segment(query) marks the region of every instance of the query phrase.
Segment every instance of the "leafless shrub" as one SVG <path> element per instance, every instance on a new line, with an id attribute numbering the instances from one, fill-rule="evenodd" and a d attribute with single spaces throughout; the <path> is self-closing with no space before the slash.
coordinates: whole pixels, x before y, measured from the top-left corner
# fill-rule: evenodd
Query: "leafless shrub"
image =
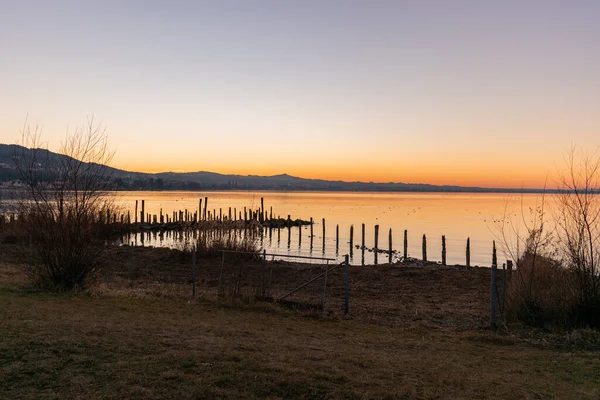
<path id="1" fill-rule="evenodd" d="M 600 158 L 596 153 L 588 154 L 573 147 L 565 159 L 566 167 L 560 178 L 560 186 L 561 192 L 557 196 L 558 209 L 557 218 L 559 225 L 559 246 L 564 266 L 575 274 L 577 280 L 576 284 L 577 302 L 574 306 L 573 311 L 575 322 L 579 325 L 585 325 L 593 327 L 600 327 L 600 279 L 599 275 L 600 247 Z"/>
<path id="2" fill-rule="evenodd" d="M 113 154 L 109 149 L 105 130 L 90 118 L 86 127 L 66 136 L 58 155 L 50 152 L 41 145 L 41 127 L 25 126 L 22 132 L 22 148 L 13 156 L 21 180 L 25 185 L 27 196 L 20 204 L 24 225 L 40 263 L 33 266 L 33 274 L 37 282 L 45 289 L 68 290 L 84 285 L 88 277 L 97 267 L 103 247 L 98 227 L 105 221 L 113 204 L 109 195 L 112 189 L 111 169 L 106 165 L 111 162 Z"/>
<path id="3" fill-rule="evenodd" d="M 553 218 L 557 226 L 548 230 L 547 225 L 548 214 L 544 208 L 544 203 L 533 212 L 536 216 L 525 223 L 526 230 L 524 236 L 511 225 L 510 214 L 506 212 L 501 220 L 500 238 L 508 255 L 517 260 L 516 270 L 508 287 L 507 298 L 507 314 L 529 324 L 541 326 L 551 323 L 574 326 L 600 327 L 600 279 L 599 275 L 600 249 L 600 180 L 600 158 L 595 154 L 589 155 L 572 148 L 565 158 L 565 167 L 560 175 L 557 194 L 553 196 L 556 201 Z M 511 234 L 518 239 L 510 241 Z"/>

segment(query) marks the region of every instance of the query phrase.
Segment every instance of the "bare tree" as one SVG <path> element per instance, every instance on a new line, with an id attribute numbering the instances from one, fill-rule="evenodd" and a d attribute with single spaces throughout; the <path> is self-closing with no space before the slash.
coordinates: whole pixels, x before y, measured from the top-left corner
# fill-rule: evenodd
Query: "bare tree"
<path id="1" fill-rule="evenodd" d="M 109 195 L 113 188 L 112 169 L 106 166 L 112 161 L 113 154 L 109 148 L 105 129 L 91 118 L 85 127 L 67 135 L 57 155 L 42 147 L 41 128 L 37 126 L 33 128 L 26 124 L 22 132 L 22 147 L 15 156 L 15 163 L 21 179 L 25 185 L 27 196 L 21 203 L 24 224 L 41 263 L 33 269 L 35 276 L 44 284 L 48 283 L 58 290 L 68 290 L 85 284 L 86 279 L 97 267 L 103 248 L 99 234 L 98 223 L 106 219 L 112 202 Z"/>
<path id="2" fill-rule="evenodd" d="M 589 154 L 572 147 L 565 159 L 566 168 L 560 177 L 560 186 L 561 192 L 557 195 L 558 211 L 557 219 L 560 229 L 560 247 L 564 265 L 576 274 L 577 280 L 576 290 L 578 297 L 578 301 L 575 311 L 575 316 L 579 323 L 583 323 L 600 326 L 600 279 L 599 275 L 600 253 L 600 158 L 596 152 Z"/>

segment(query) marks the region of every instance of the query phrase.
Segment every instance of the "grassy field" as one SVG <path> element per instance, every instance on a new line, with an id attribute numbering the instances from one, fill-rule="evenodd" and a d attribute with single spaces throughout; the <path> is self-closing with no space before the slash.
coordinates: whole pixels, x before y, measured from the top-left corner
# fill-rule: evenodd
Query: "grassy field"
<path id="1" fill-rule="evenodd" d="M 374 398 L 557 398 L 596 399 L 600 397 L 600 354 L 596 345 L 567 339 L 564 333 L 547 334 L 530 330 L 491 332 L 483 327 L 459 322 L 479 316 L 487 303 L 477 294 L 485 290 L 485 271 L 412 267 L 387 269 L 388 283 L 380 283 L 378 276 L 385 272 L 373 270 L 372 279 L 364 272 L 354 274 L 355 306 L 348 317 L 333 313 L 325 316 L 312 312 L 302 312 L 264 303 L 230 305 L 200 298 L 189 299 L 187 285 L 164 281 L 162 296 L 156 276 L 146 282 L 138 271 L 139 283 L 118 276 L 113 283 L 122 282 L 124 287 L 111 291 L 105 278 L 90 290 L 74 294 L 46 294 L 28 291 L 22 267 L 11 261 L 10 251 L 4 250 L 0 258 L 0 398 L 12 399 L 199 398 L 339 398 L 343 399 Z M 464 301 L 471 296 L 477 296 L 448 319 L 440 319 L 437 313 L 456 306 L 444 304 L 452 299 Z M 380 288 L 380 299 L 360 305 L 359 299 L 376 296 Z M 370 317 L 376 307 L 386 308 L 381 318 Z M 407 290 L 412 282 L 416 288 L 438 288 L 427 292 Z M 397 288 L 393 298 L 382 296 L 395 284 Z"/>

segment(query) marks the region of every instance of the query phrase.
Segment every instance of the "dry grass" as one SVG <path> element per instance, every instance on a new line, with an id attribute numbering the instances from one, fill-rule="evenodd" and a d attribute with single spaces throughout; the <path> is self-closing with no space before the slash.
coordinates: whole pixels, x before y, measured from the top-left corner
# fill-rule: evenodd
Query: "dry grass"
<path id="1" fill-rule="evenodd" d="M 190 261 L 185 253 L 163 249 L 114 248 L 109 252 L 104 271 L 88 292 L 54 295 L 24 291 L 23 265 L 15 263 L 21 256 L 11 247 L 0 247 L 0 398 L 212 398 L 584 398 L 600 397 L 599 336 L 589 330 L 551 335 L 533 331 L 493 333 L 481 328 L 486 325 L 489 270 L 425 265 L 406 267 L 356 267 L 351 270 L 351 314 L 345 318 L 341 313 L 342 271 L 330 274 L 331 285 L 328 300 L 328 314 L 295 311 L 265 303 L 238 304 L 234 307 L 208 299 L 212 296 L 190 299 Z M 273 291 L 283 292 L 321 271 L 323 267 L 276 262 L 268 265 L 273 267 Z M 199 290 L 214 288 L 213 274 L 220 268 L 220 259 L 199 259 Z M 321 284 L 291 297 L 298 303 L 320 300 Z M 261 271 L 262 263 L 247 262 L 249 278 Z"/>
<path id="2" fill-rule="evenodd" d="M 113 298 L 79 295 L 20 294 L 6 289 L 0 291 L 0 398 L 91 398 L 311 398 L 598 398 L 600 394 L 600 362 L 595 351 L 546 349 L 524 343 L 512 338 L 486 333 L 393 328 L 335 319 L 308 319 L 297 313 L 270 306 L 227 307 L 208 302 L 186 302 L 164 299 Z"/>

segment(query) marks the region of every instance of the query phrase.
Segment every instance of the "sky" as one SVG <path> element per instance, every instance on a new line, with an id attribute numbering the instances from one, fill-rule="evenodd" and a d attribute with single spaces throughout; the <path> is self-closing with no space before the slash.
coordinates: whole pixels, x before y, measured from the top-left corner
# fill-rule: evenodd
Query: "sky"
<path id="1" fill-rule="evenodd" d="M 391 1 L 375 0 L 252 0 L 184 1 L 0 0 L 0 143 L 18 143 L 24 123 L 43 126 L 43 138 L 51 150 L 58 150 L 66 133 L 84 125 L 90 116 L 104 125 L 115 154 L 114 167 L 143 172 L 192 171 L 266 175 L 286 173 L 301 177 L 358 181 L 424 183 L 492 187 L 540 187 L 560 169 L 564 154 L 574 145 L 593 152 L 600 144 L 600 1 L 502 0 L 498 1 L 438 0 Z"/>

